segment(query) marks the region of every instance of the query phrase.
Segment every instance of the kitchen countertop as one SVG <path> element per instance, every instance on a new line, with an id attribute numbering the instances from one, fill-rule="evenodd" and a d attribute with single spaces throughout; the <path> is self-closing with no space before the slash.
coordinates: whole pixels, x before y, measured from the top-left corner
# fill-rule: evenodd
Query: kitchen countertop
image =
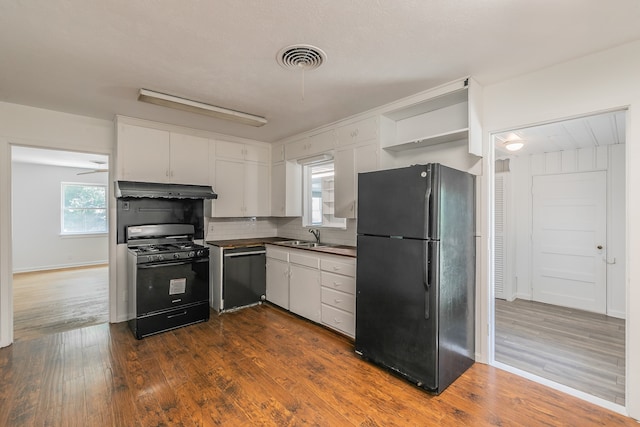
<path id="1" fill-rule="evenodd" d="M 237 248 L 257 246 L 261 246 L 267 243 L 272 243 L 287 240 L 289 239 L 278 237 L 263 237 L 261 238 L 254 238 L 236 239 L 226 240 L 206 241 L 206 243 L 212 245 L 221 247 L 225 249 L 233 249 Z"/>
<path id="2" fill-rule="evenodd" d="M 289 240 L 296 240 L 282 237 L 264 237 L 260 238 L 236 239 L 226 240 L 206 241 L 207 244 L 218 246 L 224 249 L 231 249 L 245 247 L 260 246 L 266 244 L 273 244 L 278 245 L 279 242 L 283 242 Z M 295 249 L 305 250 L 343 256 L 356 258 L 356 248 L 351 246 L 341 245 L 332 245 L 313 248 L 303 247 L 292 247 Z M 282 247 L 292 248 L 291 246 L 281 245 Z"/>

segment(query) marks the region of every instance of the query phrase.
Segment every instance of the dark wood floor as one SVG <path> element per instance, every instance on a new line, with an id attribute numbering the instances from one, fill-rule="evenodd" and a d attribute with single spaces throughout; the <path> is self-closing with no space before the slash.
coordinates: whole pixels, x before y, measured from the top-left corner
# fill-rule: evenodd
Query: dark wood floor
<path id="1" fill-rule="evenodd" d="M 108 322 L 108 265 L 94 266 L 13 274 L 14 340 L 18 341 Z"/>
<path id="2" fill-rule="evenodd" d="M 625 321 L 600 314 L 519 299 L 512 302 L 496 299 L 495 310 L 495 357 L 498 361 L 570 387 L 621 405 L 625 405 Z"/>
<path id="3" fill-rule="evenodd" d="M 556 426 L 637 425 L 633 420 L 490 366 L 476 364 L 439 396 L 433 396 L 360 359 L 354 354 L 352 341 L 273 307 L 262 305 L 218 316 L 213 313 L 210 321 L 136 341 L 125 324 L 104 324 L 17 342 L 0 350 L 0 426 L 63 425 L 96 426 L 162 426 L 257 425 L 280 426 L 311 425 L 342 426 L 476 426 L 551 425 Z"/>

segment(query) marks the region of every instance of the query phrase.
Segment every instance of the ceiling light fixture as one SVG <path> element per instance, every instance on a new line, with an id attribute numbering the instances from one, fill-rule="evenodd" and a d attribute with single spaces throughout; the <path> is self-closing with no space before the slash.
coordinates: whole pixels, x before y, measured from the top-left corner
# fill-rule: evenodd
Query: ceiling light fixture
<path id="1" fill-rule="evenodd" d="M 153 91 L 146 89 L 140 89 L 139 93 L 138 100 L 162 106 L 181 110 L 205 115 L 257 127 L 265 125 L 268 121 L 263 117 L 224 108 L 158 92 Z"/>
<path id="2" fill-rule="evenodd" d="M 524 142 L 520 140 L 511 140 L 513 141 L 508 141 L 504 143 L 504 147 L 509 151 L 517 151 L 523 148 L 524 146 Z"/>

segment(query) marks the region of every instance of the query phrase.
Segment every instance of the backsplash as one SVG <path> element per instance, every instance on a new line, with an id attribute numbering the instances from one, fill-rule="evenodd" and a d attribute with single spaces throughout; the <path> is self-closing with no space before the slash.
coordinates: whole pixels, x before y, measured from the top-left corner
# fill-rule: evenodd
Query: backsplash
<path id="1" fill-rule="evenodd" d="M 356 246 L 356 220 L 348 219 L 346 230 L 333 228 L 319 228 L 321 242 L 325 243 L 346 245 L 351 246 Z M 278 236 L 294 239 L 303 240 L 308 240 L 312 241 L 315 239 L 313 235 L 309 233 L 309 227 L 302 227 L 302 218 L 278 218 Z"/>
<path id="2" fill-rule="evenodd" d="M 204 218 L 207 223 L 206 234 L 205 240 L 209 241 L 251 238 L 258 237 L 267 237 L 278 236 L 278 226 L 276 218 Z"/>
<path id="3" fill-rule="evenodd" d="M 286 238 L 312 241 L 315 237 L 308 232 L 309 227 L 302 227 L 302 218 L 272 218 L 205 218 L 206 226 L 206 233 L 205 240 L 209 241 L 238 239 L 276 236 Z M 356 220 L 348 219 L 346 229 L 320 228 L 320 240 L 325 243 L 356 246 Z"/>

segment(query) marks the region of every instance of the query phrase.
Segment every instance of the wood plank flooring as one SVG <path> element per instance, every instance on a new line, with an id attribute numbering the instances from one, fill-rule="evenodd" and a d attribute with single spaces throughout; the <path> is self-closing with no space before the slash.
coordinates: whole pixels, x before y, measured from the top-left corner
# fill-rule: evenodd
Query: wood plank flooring
<path id="1" fill-rule="evenodd" d="M 625 405 L 625 321 L 604 315 L 525 300 L 517 300 L 510 302 L 496 299 L 495 308 L 495 357 L 498 361 L 534 374 L 621 405 Z"/>
<path id="2" fill-rule="evenodd" d="M 18 341 L 108 322 L 108 265 L 13 274 L 14 340 Z"/>
<path id="3" fill-rule="evenodd" d="M 351 340 L 266 304 L 220 315 L 213 314 L 210 321 L 164 333 L 137 342 L 124 323 L 99 325 L 18 342 L 0 351 L 0 426 L 56 425 L 103 426 L 196 426 L 229 425 L 293 426 L 304 425 L 335 426 L 550 426 L 636 426 L 636 421 L 487 365 L 476 364 L 439 396 L 433 396 L 356 357 Z"/>

